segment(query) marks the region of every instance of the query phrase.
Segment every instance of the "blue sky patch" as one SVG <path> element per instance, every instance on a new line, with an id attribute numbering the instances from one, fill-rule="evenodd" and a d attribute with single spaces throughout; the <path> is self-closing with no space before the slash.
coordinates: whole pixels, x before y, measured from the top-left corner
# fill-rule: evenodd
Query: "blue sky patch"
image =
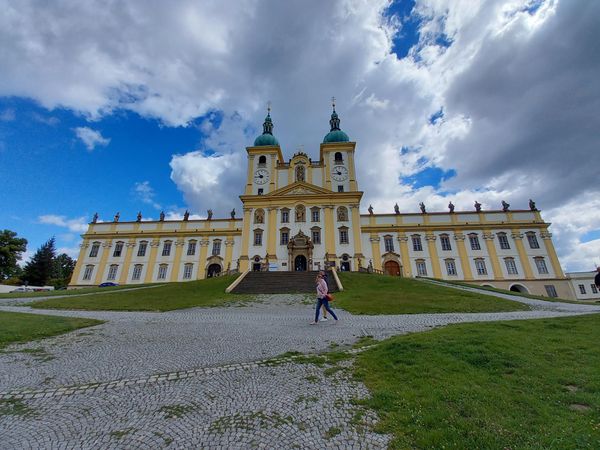
<path id="1" fill-rule="evenodd" d="M 445 181 L 455 176 L 456 176 L 456 171 L 452 169 L 445 171 L 443 169 L 436 167 L 428 167 L 412 175 L 400 178 L 401 183 L 409 185 L 416 189 L 426 186 L 431 186 L 438 189 L 442 181 Z"/>
<path id="2" fill-rule="evenodd" d="M 599 239 L 600 239 L 600 229 L 595 229 L 597 230 L 593 230 L 586 233 L 580 237 L 580 242 L 584 243 Z"/>

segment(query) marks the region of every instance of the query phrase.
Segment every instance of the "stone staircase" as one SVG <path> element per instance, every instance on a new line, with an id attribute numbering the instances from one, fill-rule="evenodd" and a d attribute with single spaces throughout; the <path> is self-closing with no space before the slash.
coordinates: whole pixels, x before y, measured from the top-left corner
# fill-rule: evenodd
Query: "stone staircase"
<path id="1" fill-rule="evenodd" d="M 317 273 L 316 271 L 304 272 L 293 272 L 276 271 L 272 272 L 249 272 L 246 276 L 232 291 L 232 293 L 241 294 L 268 294 L 291 293 L 316 293 L 315 281 Z M 331 292 L 337 291 L 337 287 L 332 274 L 328 272 L 328 284 Z"/>

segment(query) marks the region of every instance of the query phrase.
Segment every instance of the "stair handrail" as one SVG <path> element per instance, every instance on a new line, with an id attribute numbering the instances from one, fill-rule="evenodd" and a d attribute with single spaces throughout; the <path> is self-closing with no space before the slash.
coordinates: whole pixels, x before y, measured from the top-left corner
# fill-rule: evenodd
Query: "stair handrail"
<path id="1" fill-rule="evenodd" d="M 226 289 L 225 292 L 230 294 L 232 290 L 235 289 L 248 274 L 251 271 L 249 270 L 246 271 L 241 273 L 241 275 L 234 280 Z"/>
<path id="2" fill-rule="evenodd" d="M 344 290 L 343 286 L 339 278 L 335 267 L 332 266 L 330 269 L 332 273 L 334 279 L 340 292 Z"/>

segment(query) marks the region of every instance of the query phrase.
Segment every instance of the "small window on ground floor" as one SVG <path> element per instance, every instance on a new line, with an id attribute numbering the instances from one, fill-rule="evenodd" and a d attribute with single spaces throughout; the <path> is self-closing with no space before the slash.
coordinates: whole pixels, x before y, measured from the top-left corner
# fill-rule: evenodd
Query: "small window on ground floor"
<path id="1" fill-rule="evenodd" d="M 544 285 L 546 292 L 549 297 L 558 297 L 557 292 L 554 285 Z"/>
<path id="2" fill-rule="evenodd" d="M 427 270 L 425 261 L 416 261 L 417 275 L 420 276 L 427 276 Z"/>
<path id="3" fill-rule="evenodd" d="M 184 279 L 188 280 L 191 279 L 193 270 L 193 264 L 189 263 L 188 263 L 184 265 L 184 269 L 183 278 Z"/>
<path id="4" fill-rule="evenodd" d="M 85 268 L 84 274 L 83 276 L 83 280 L 91 280 L 92 275 L 94 267 L 93 265 L 87 265 Z"/>
<path id="5" fill-rule="evenodd" d="M 168 266 L 169 265 L 163 264 L 162 263 L 159 267 L 158 275 L 158 279 L 161 280 L 167 279 L 166 278 Z"/>
<path id="6" fill-rule="evenodd" d="M 107 279 L 108 280 L 115 280 L 118 269 L 118 265 L 114 264 L 112 265 L 110 265 L 108 274 Z"/>
<path id="7" fill-rule="evenodd" d="M 143 265 L 141 264 L 136 264 L 134 267 L 132 276 L 132 280 L 137 281 L 135 280 L 140 280 L 143 267 Z"/>

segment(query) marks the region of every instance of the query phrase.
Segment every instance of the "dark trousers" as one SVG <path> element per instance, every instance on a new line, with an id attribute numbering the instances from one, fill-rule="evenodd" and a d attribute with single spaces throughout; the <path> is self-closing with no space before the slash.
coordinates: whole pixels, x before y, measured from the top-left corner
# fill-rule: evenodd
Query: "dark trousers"
<path id="1" fill-rule="evenodd" d="M 317 302 L 315 316 L 315 322 L 318 322 L 319 318 L 320 311 L 322 306 L 324 306 L 327 312 L 329 312 L 334 319 L 338 320 L 337 316 L 336 315 L 330 307 L 329 305 L 329 301 L 325 298 L 317 298 Z"/>

